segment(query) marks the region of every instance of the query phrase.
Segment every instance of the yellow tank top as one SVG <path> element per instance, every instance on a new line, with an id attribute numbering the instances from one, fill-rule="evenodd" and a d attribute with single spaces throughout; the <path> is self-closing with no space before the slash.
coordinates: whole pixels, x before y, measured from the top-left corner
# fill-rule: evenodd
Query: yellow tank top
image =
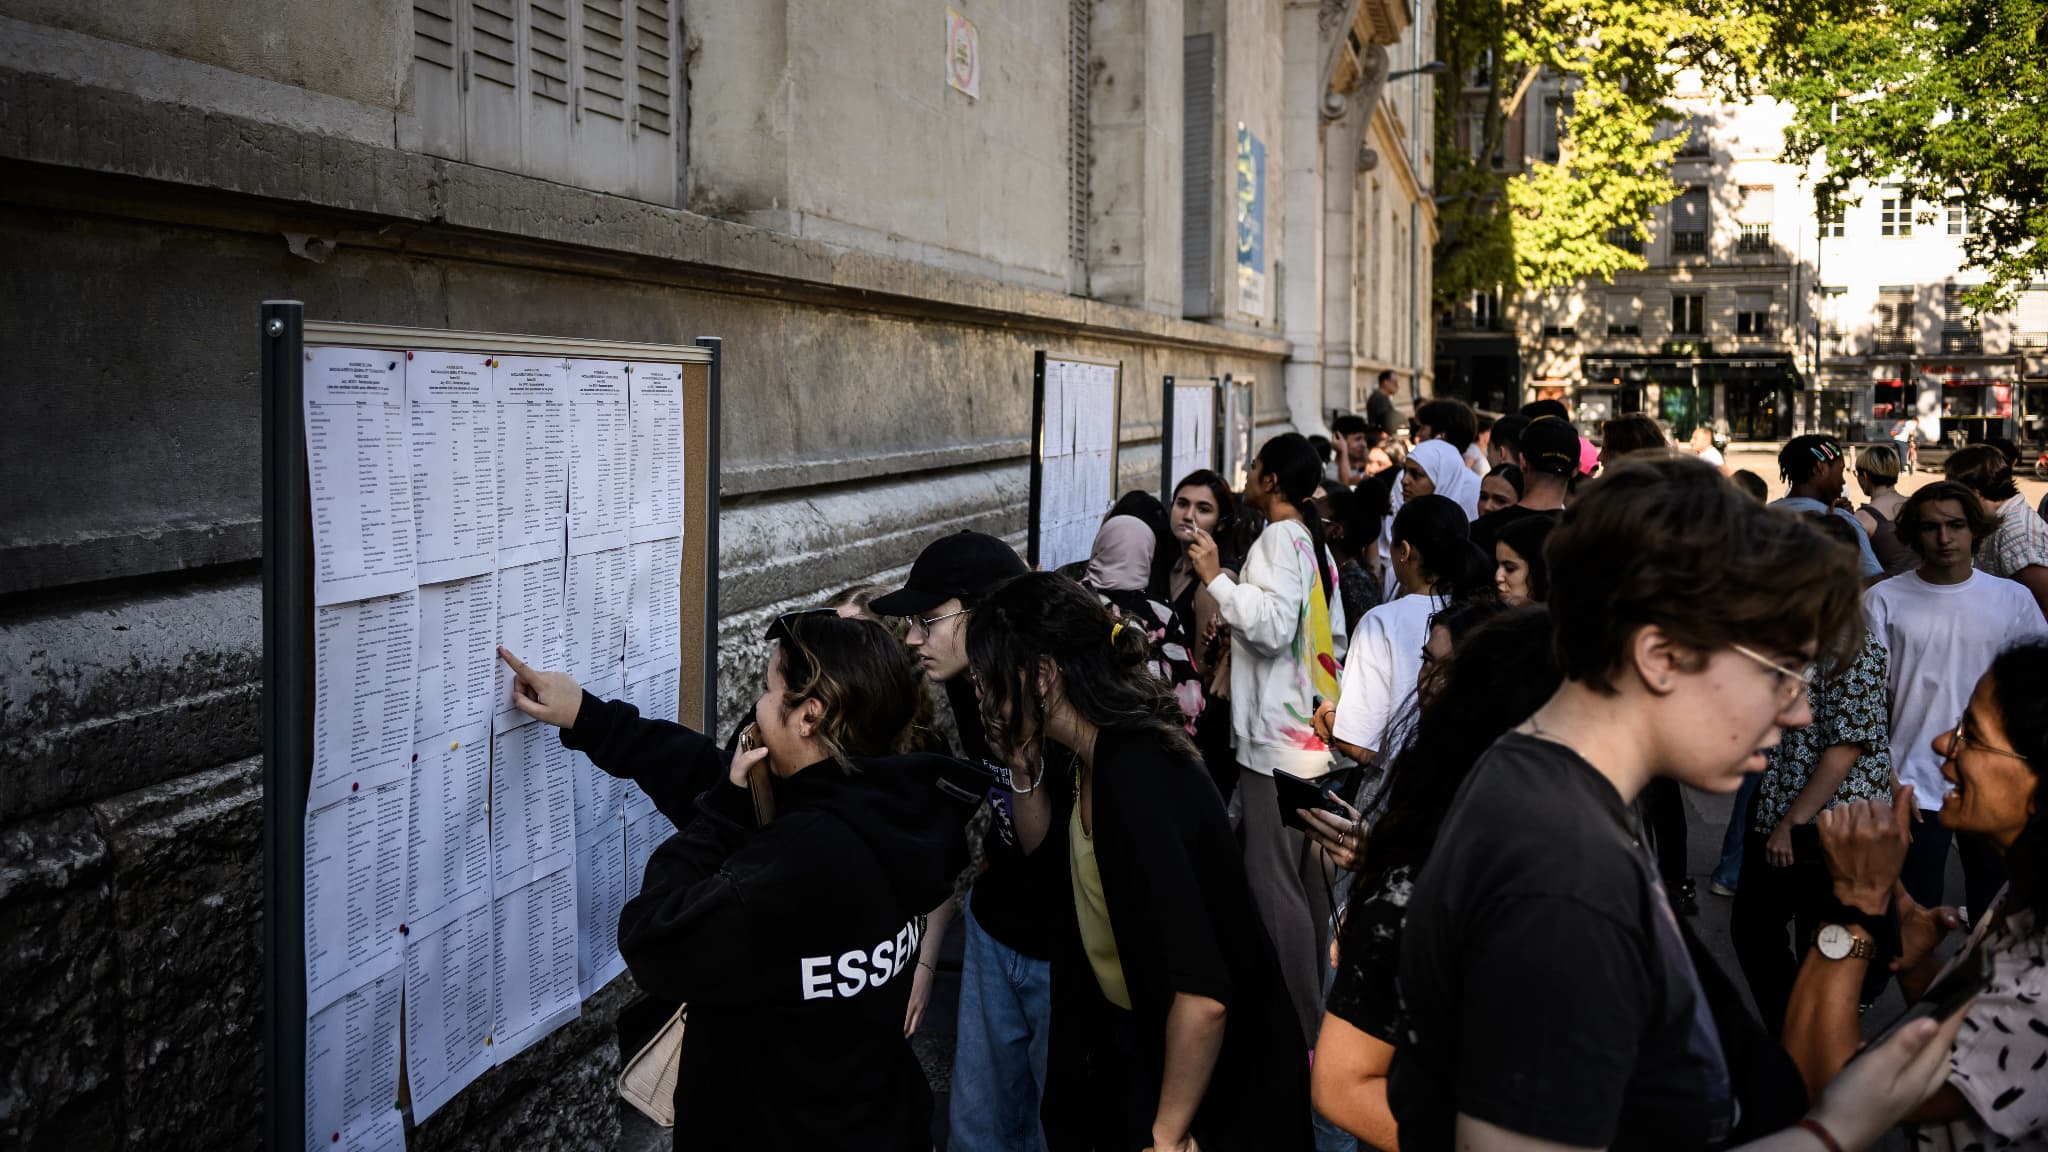
<path id="1" fill-rule="evenodd" d="M 1069 836 L 1073 894 L 1084 948 L 1098 984 L 1106 999 L 1118 1007 L 1128 1011 L 1131 1005 L 1109 916 L 1092 839 L 1084 831 L 1079 800 L 1071 808 Z"/>

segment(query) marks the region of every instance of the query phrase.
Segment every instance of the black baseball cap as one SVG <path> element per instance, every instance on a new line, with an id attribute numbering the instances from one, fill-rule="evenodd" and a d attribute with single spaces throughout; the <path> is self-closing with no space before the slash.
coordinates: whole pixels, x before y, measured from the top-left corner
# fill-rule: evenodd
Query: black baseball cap
<path id="1" fill-rule="evenodd" d="M 1577 471 L 1580 457 L 1580 438 L 1571 424 L 1554 416 L 1541 416 L 1531 420 L 1520 432 L 1517 447 L 1528 469 L 1558 476 L 1570 477 Z"/>
<path id="2" fill-rule="evenodd" d="M 983 595 L 1002 582 L 1029 570 L 1015 550 L 998 538 L 987 534 L 964 530 L 933 542 L 924 549 L 913 565 L 903 588 L 870 601 L 869 610 L 879 616 L 906 616 L 922 614 L 953 598 Z"/>

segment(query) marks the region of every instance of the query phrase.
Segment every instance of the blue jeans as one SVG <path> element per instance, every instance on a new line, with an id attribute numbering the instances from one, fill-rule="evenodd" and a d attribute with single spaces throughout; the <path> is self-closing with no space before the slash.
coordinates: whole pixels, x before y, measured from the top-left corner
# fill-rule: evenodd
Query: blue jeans
<path id="1" fill-rule="evenodd" d="M 979 927 L 969 895 L 957 1038 L 950 1093 L 949 1149 L 959 1152 L 1044 1152 L 1045 1140 L 1039 1114 L 1046 1077 L 1050 1012 L 1050 962 L 1027 957 L 998 942 Z"/>
<path id="2" fill-rule="evenodd" d="M 1711 876 L 1712 881 L 1730 889 L 1736 889 L 1740 875 L 1750 807 L 1761 778 L 1762 773 L 1753 773 L 1746 776 L 1736 796 L 1734 808 L 1725 832 L 1719 861 Z"/>

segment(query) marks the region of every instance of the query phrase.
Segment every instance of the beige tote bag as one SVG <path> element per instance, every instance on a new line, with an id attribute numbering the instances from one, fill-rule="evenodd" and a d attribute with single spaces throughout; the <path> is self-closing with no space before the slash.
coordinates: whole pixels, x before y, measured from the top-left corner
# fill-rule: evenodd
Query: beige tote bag
<path id="1" fill-rule="evenodd" d="M 621 1075 L 619 1087 L 621 1097 L 663 1128 L 674 1128 L 674 1094 L 679 1072 L 680 1048 L 685 1029 L 687 1006 L 683 1006 L 626 1065 Z"/>

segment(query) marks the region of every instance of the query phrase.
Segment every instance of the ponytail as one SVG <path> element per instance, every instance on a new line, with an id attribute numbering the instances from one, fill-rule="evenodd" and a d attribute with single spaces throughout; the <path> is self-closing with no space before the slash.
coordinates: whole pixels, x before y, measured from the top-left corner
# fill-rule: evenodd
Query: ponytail
<path id="1" fill-rule="evenodd" d="M 1259 449 L 1257 457 L 1262 469 L 1274 476 L 1284 497 L 1300 516 L 1311 538 L 1313 549 L 1313 562 L 1318 584 L 1327 602 L 1332 600 L 1335 592 L 1325 562 L 1326 550 L 1324 526 L 1312 496 L 1324 477 L 1320 455 L 1305 437 L 1298 433 L 1285 433 L 1268 439 Z"/>
<path id="2" fill-rule="evenodd" d="M 1420 554 L 1423 571 L 1428 576 L 1431 593 L 1454 601 L 1487 594 L 1493 587 L 1493 564 L 1470 538 L 1470 522 L 1458 504 L 1442 495 L 1430 494 L 1407 501 L 1396 515 L 1392 531 L 1393 543 L 1407 543 Z"/>

